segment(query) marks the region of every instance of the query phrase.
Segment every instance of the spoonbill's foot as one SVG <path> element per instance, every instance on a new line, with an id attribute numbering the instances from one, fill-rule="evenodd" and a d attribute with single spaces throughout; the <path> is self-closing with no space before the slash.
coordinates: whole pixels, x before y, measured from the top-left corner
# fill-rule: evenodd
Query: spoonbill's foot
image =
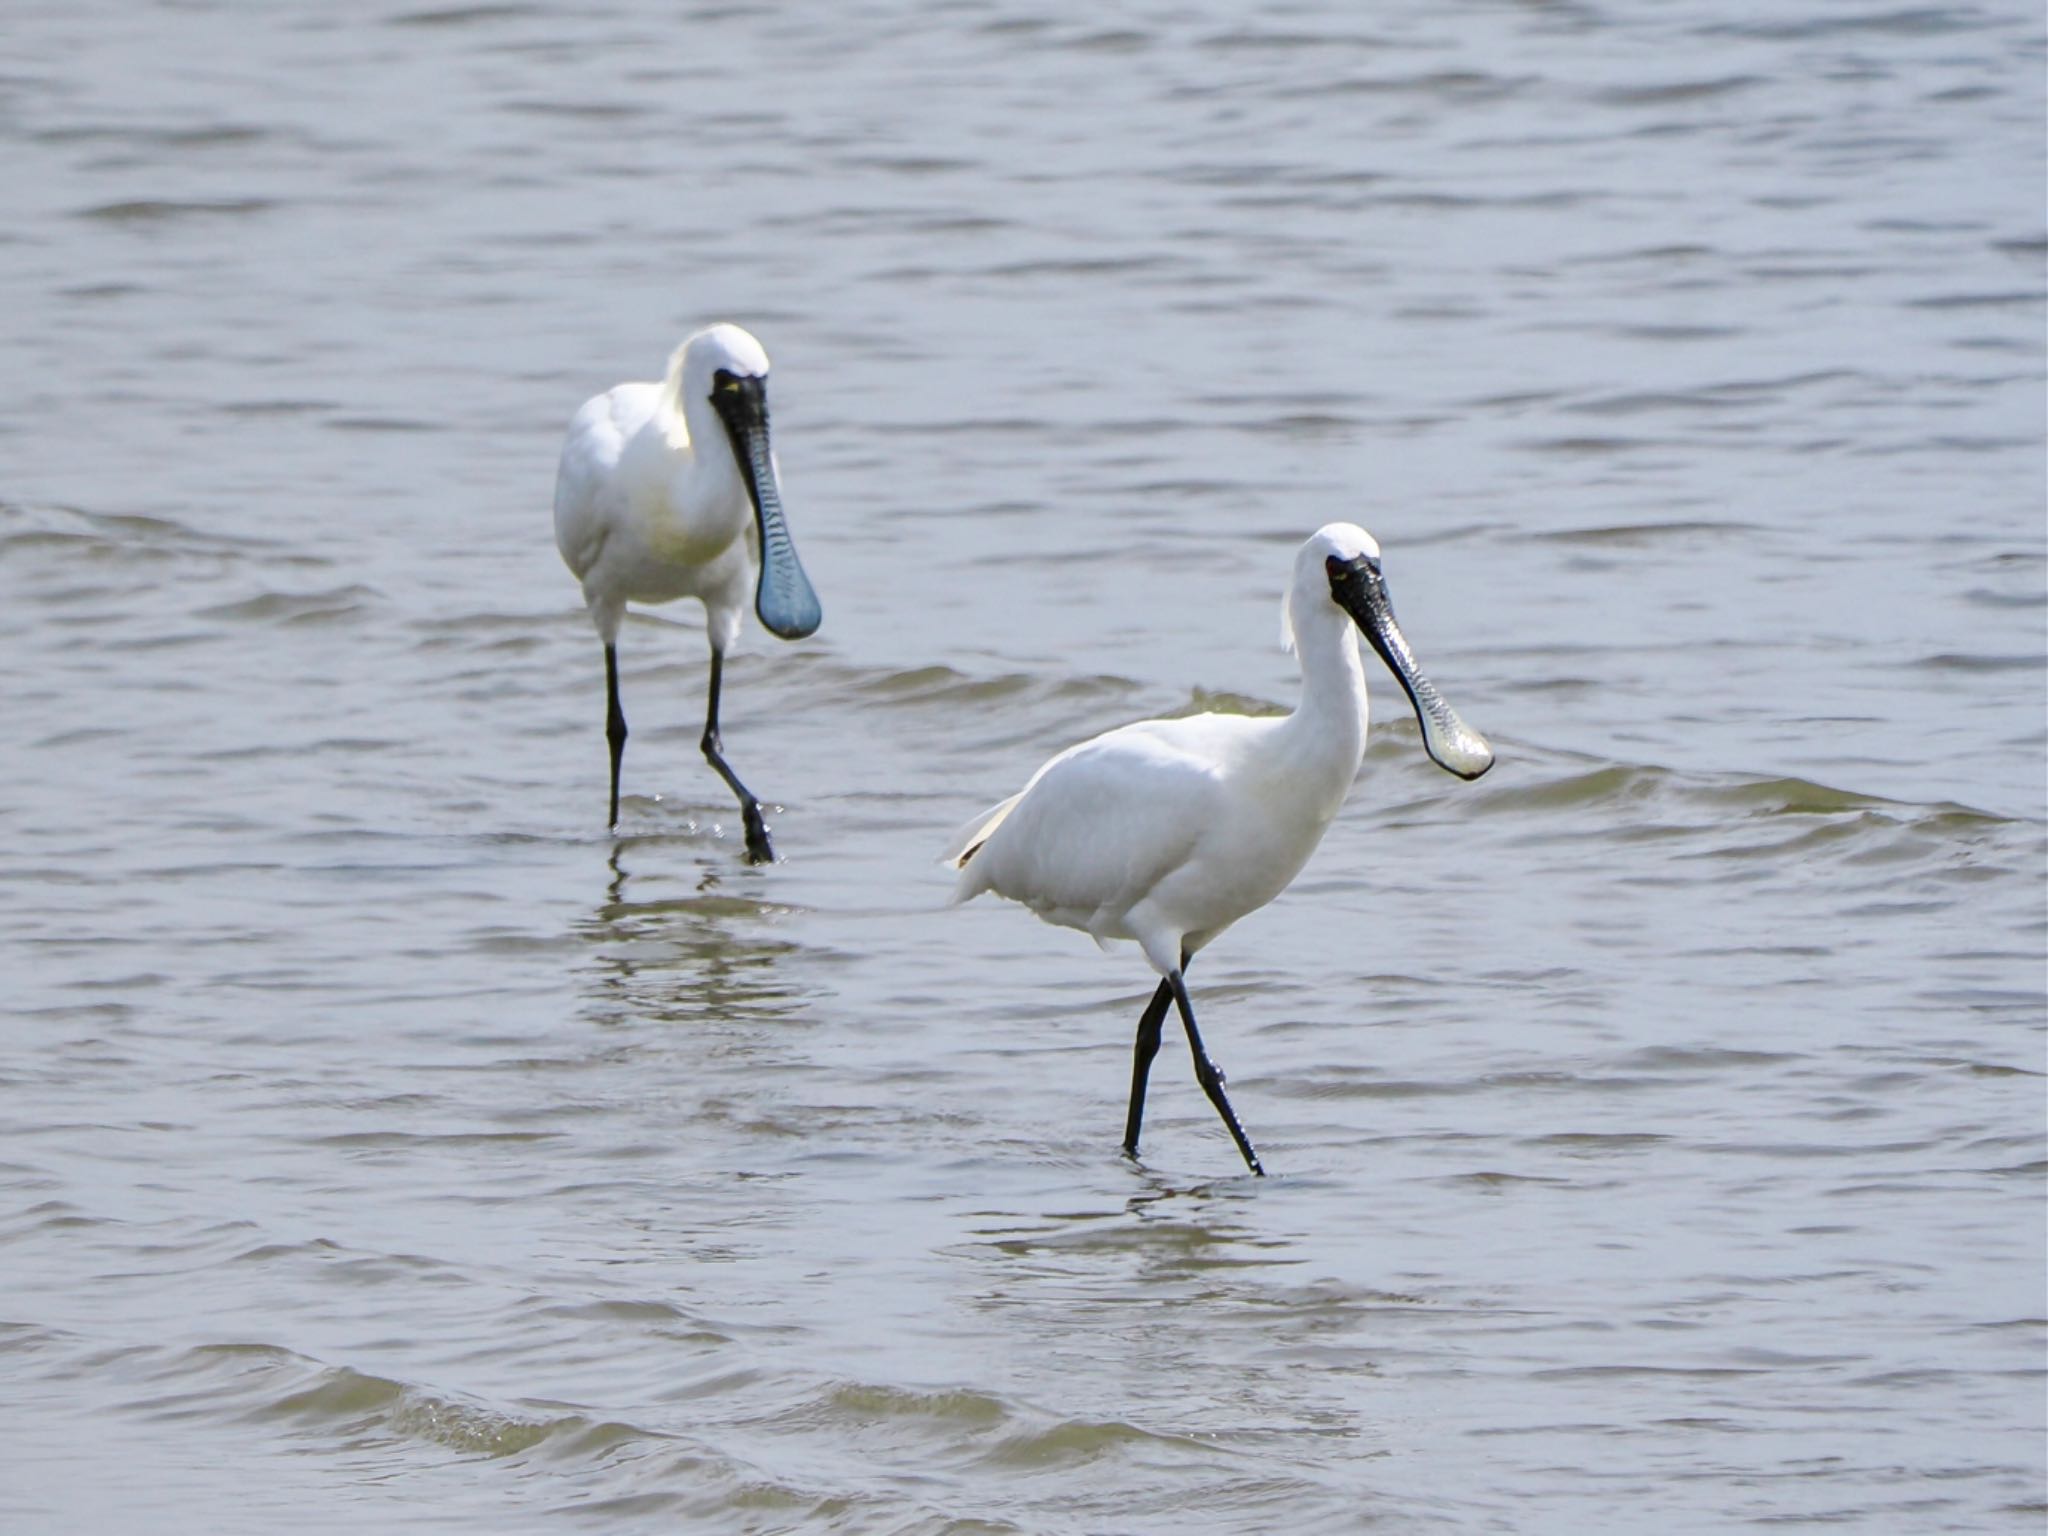
<path id="1" fill-rule="evenodd" d="M 765 822 L 757 805 L 749 804 L 742 809 L 748 862 L 752 864 L 773 864 L 776 860 Z"/>

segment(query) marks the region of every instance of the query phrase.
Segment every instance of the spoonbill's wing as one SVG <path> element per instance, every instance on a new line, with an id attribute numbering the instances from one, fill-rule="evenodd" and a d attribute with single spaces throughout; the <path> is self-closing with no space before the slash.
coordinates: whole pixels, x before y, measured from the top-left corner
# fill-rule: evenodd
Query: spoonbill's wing
<path id="1" fill-rule="evenodd" d="M 572 420 L 559 460 L 554 509 L 557 545 L 568 568 L 582 581 L 596 567 L 609 534 L 629 512 L 629 496 L 622 464 L 626 443 L 652 414 L 657 390 L 652 384 L 623 385 L 586 401 Z"/>
<path id="2" fill-rule="evenodd" d="M 1218 766 L 1152 734 L 1153 722 L 1141 722 L 1084 742 L 1049 761 L 1020 794 L 965 831 L 986 833 L 963 867 L 956 900 L 990 890 L 1046 914 L 1122 913 L 1186 859 L 1211 816 L 1219 789 Z"/>

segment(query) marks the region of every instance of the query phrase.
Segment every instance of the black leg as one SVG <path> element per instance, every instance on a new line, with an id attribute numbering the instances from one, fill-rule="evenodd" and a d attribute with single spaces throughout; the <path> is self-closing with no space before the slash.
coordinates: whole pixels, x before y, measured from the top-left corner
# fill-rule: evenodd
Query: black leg
<path id="1" fill-rule="evenodd" d="M 723 757 L 718 715 L 722 678 L 722 651 L 712 651 L 706 727 L 700 743 L 704 756 L 740 800 L 749 862 L 772 863 L 774 856 L 758 801 L 736 776 Z"/>
<path id="2" fill-rule="evenodd" d="M 608 827 L 615 829 L 619 822 L 619 795 L 622 758 L 628 731 L 619 696 L 616 652 L 614 644 L 604 646 L 608 700 L 606 733 L 610 750 L 610 791 Z"/>
<path id="3" fill-rule="evenodd" d="M 1163 979 L 1139 1019 L 1134 1047 L 1132 1083 L 1123 1150 L 1127 1156 L 1136 1159 L 1143 1116 L 1147 1083 L 1151 1064 L 1160 1046 L 1163 1019 L 1173 997 L 1170 983 Z"/>
<path id="4" fill-rule="evenodd" d="M 1132 1088 L 1124 1147 L 1127 1156 L 1136 1159 L 1150 1067 L 1160 1045 L 1163 1019 L 1172 998 L 1171 984 L 1163 979 L 1140 1019 L 1134 1044 Z M 1183 973 L 1190 962 L 1189 952 L 1183 947 L 1180 954 L 1180 963 Z"/>
<path id="5" fill-rule="evenodd" d="M 1226 1124 L 1250 1169 L 1255 1175 L 1264 1176 L 1264 1171 L 1225 1094 L 1223 1074 L 1206 1054 L 1196 1024 L 1182 973 L 1177 970 L 1167 978 L 1187 1033 L 1198 1081 Z"/>

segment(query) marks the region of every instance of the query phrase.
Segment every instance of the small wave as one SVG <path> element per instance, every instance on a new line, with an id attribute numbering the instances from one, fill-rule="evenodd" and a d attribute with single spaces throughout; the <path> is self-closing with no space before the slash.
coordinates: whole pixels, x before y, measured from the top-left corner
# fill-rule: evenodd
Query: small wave
<path id="1" fill-rule="evenodd" d="M 1913 874 L 1946 886 L 2020 874 L 2041 858 L 2041 822 L 1948 802 L 1900 802 L 1788 776 L 1689 773 L 1650 766 L 1612 763 L 1533 772 L 1493 785 L 1483 783 L 1459 797 L 1464 817 L 1510 819 L 1509 837 L 1534 844 L 1599 841 L 1621 846 L 1653 842 L 1666 848 L 1670 881 L 1747 881 L 1780 870 L 1806 881 L 1831 868 L 1864 887 L 1873 867 L 1883 867 L 1894 881 Z M 1396 804 L 1381 813 L 1395 819 L 1414 814 L 1414 808 Z M 1936 887 L 1922 884 L 1925 901 L 1933 902 Z"/>
<path id="2" fill-rule="evenodd" d="M 921 235 L 968 235 L 992 233 L 1016 227 L 1013 220 L 993 215 L 948 212 L 909 218 L 907 226 Z"/>
<path id="3" fill-rule="evenodd" d="M 1932 295 L 1902 301 L 1905 307 L 1928 310 L 1942 310 L 2029 307 L 2041 305 L 2046 297 L 2039 289 L 2029 289 Z"/>
<path id="4" fill-rule="evenodd" d="M 1408 75 L 1356 77 L 1310 87 L 1300 94 L 1309 97 L 1356 95 L 1424 96 L 1462 104 L 1505 100 L 1541 82 L 1539 75 L 1501 75 L 1483 71 L 1445 70 Z"/>
<path id="5" fill-rule="evenodd" d="M 1011 1410 L 1000 1400 L 988 1394 L 967 1389 L 921 1391 L 900 1387 L 841 1382 L 826 1393 L 823 1402 L 832 1412 L 860 1419 L 925 1418 L 979 1426 L 1001 1422 L 1011 1417 Z"/>
<path id="6" fill-rule="evenodd" d="M 1723 255 L 1717 247 L 1694 243 L 1684 243 L 1642 247 L 1616 252 L 1601 252 L 1569 259 L 1564 265 L 1584 265 L 1601 266 L 1641 262 L 1661 265 L 1677 262 L 1695 262 Z"/>
<path id="7" fill-rule="evenodd" d="M 1917 668 L 1938 671 L 1955 671 L 1977 673 L 1994 673 L 2018 671 L 2029 672 L 2041 671 L 2047 663 L 2039 653 L 1996 655 L 1943 652 L 1923 658 L 1911 664 Z"/>
<path id="8" fill-rule="evenodd" d="M 1318 52 L 1339 47 L 1371 47 L 1370 42 L 1354 33 L 1283 31 L 1245 27 L 1200 38 L 1197 46 L 1205 50 L 1234 54 L 1250 50 L 1288 51 L 1295 50 L 1314 50 Z"/>
<path id="9" fill-rule="evenodd" d="M 1658 1045 L 1637 1050 L 1621 1058 L 1621 1065 L 1628 1070 L 1656 1072 L 1685 1071 L 1716 1071 L 1754 1066 L 1769 1066 L 1798 1059 L 1797 1053 L 1720 1048 Z"/>
<path id="10" fill-rule="evenodd" d="M 141 199 L 117 201 L 85 207 L 76 211 L 75 216 L 84 219 L 125 224 L 156 224 L 195 218 L 244 217 L 268 212 L 279 205 L 276 200 L 267 198 L 237 199 Z"/>
<path id="11" fill-rule="evenodd" d="M 2024 257 L 2037 261 L 2048 253 L 2048 236 L 2037 233 L 1993 240 L 1989 243 L 1991 248 L 2003 254 Z"/>
<path id="12" fill-rule="evenodd" d="M 1626 1151 L 1654 1146 L 1671 1141 L 1671 1137 L 1663 1133 L 1643 1132 L 1560 1132 L 1522 1138 L 1519 1145 L 1589 1152 Z"/>
<path id="13" fill-rule="evenodd" d="M 1153 272 L 1175 268 L 1181 264 L 1174 257 L 1140 256 L 1121 256 L 1045 258 L 1008 262 L 981 268 L 979 275 L 994 277 L 1095 277 Z"/>
<path id="14" fill-rule="evenodd" d="M 964 158 L 934 155 L 857 155 L 843 158 L 840 163 L 852 169 L 879 171 L 887 174 L 913 176 L 928 176 L 975 172 L 983 168 L 981 162 Z"/>
<path id="15" fill-rule="evenodd" d="M 222 123 L 155 127 L 147 126 L 80 124 L 40 131 L 28 136 L 35 142 L 49 144 L 114 143 L 182 150 L 243 146 L 275 137 L 272 130 L 248 124 L 226 122 Z"/>
<path id="16" fill-rule="evenodd" d="M 421 1133 L 389 1130 L 363 1130 L 308 1137 L 305 1144 L 349 1151 L 374 1151 L 408 1149 L 416 1147 L 471 1147 L 536 1145 L 561 1139 L 565 1133 L 557 1131 L 513 1131 Z"/>
<path id="17" fill-rule="evenodd" d="M 1626 391 L 1575 402 L 1564 408 L 1574 413 L 1605 416 L 1625 416 L 1669 410 L 1714 411 L 1777 402 L 1785 391 L 1817 384 L 1860 380 L 1863 376 L 1851 370 L 1819 370 L 1776 378 L 1734 381 L 1680 391 Z"/>
<path id="18" fill-rule="evenodd" d="M 1702 80 L 1680 81 L 1647 85 L 1614 87 L 1595 93 L 1594 99 L 1605 104 L 1628 107 L 1666 105 L 1720 97 L 1744 91 L 1766 82 L 1758 75 L 1738 74 Z"/>
<path id="19" fill-rule="evenodd" d="M 258 596 L 199 609 L 194 617 L 239 622 L 301 624 L 320 624 L 349 618 L 369 610 L 382 600 L 374 589 L 354 584 L 324 591 L 308 593 L 265 593 Z"/>
<path id="20" fill-rule="evenodd" d="M 839 1381 L 783 1417 L 794 1424 L 829 1423 L 839 1435 L 877 1436 L 893 1444 L 908 1437 L 929 1441 L 924 1452 L 963 1467 L 990 1467 L 1025 1473 L 1061 1470 L 1108 1458 L 1176 1448 L 1209 1456 L 1216 1448 L 1204 1440 L 1148 1429 L 1120 1419 L 1065 1417 L 1014 1403 L 986 1392 L 964 1388 L 919 1389 Z"/>
<path id="21" fill-rule="evenodd" d="M 233 1341 L 155 1353 L 142 1370 L 150 1389 L 127 1404 L 131 1410 L 152 1417 L 221 1416 L 299 1436 L 357 1443 L 376 1439 L 431 1444 L 472 1456 L 503 1459 L 546 1447 L 562 1457 L 598 1461 L 623 1442 L 673 1440 L 660 1431 L 571 1412 L 534 1412 L 501 1408 L 346 1366 L 332 1366 L 272 1344 Z"/>
<path id="22" fill-rule="evenodd" d="M 634 104 L 612 101 L 578 100 L 525 99 L 505 102 L 496 109 L 510 114 L 542 118 L 577 119 L 601 122 L 626 122 L 651 116 L 651 108 Z"/>
<path id="23" fill-rule="evenodd" d="M 1231 430 L 1253 434 L 1278 433 L 1288 437 L 1310 439 L 1340 438 L 1361 431 L 1366 424 L 1358 417 L 1334 412 L 1296 410 L 1257 420 L 1234 421 L 1228 424 Z"/>
<path id="24" fill-rule="evenodd" d="M 1569 544 L 1636 547 L 1667 540 L 1684 540 L 1702 537 L 1754 537 L 1766 531 L 1758 524 L 1734 520 L 1693 519 L 1659 523 L 1615 524 L 1534 533 L 1526 536 L 1535 541 Z"/>
<path id="25" fill-rule="evenodd" d="M 1519 445 L 1535 452 L 1572 456 L 1594 457 L 1657 449 L 1668 449 L 1677 445 L 1670 439 L 1660 438 L 1578 434 L 1556 437 L 1525 440 Z"/>
<path id="26" fill-rule="evenodd" d="M 1620 338 L 1656 342 L 1722 340 L 1740 335 L 1741 328 L 1730 325 L 1670 323 L 1626 323 L 1608 327 L 1608 333 Z"/>
<path id="27" fill-rule="evenodd" d="M 1005 674 L 974 679 L 940 663 L 928 666 L 870 676 L 854 684 L 853 691 L 868 697 L 894 701 L 949 704 L 993 702 L 1028 691 L 1036 680 L 1024 674 Z"/>
<path id="28" fill-rule="evenodd" d="M 883 706 L 916 709 L 937 706 L 948 709 L 1015 702 L 1092 701 L 1135 693 L 1142 686 L 1130 679 L 1110 674 L 1087 674 L 1050 677 L 1018 672 L 974 677 L 945 664 L 899 669 L 863 668 L 822 661 L 802 679 L 806 687 L 815 687 L 837 700 L 853 694 Z"/>
<path id="29" fill-rule="evenodd" d="M 444 430 L 442 423 L 422 418 L 352 414 L 329 419 L 321 424 L 327 430 L 356 433 L 429 433 Z"/>
<path id="30" fill-rule="evenodd" d="M 76 508 L 0 502 L 0 523 L 25 522 L 34 525 L 0 535 L 0 548 L 15 540 L 92 543 L 126 549 L 140 545 L 186 543 L 210 549 L 234 542 L 198 532 L 172 519 L 154 515 L 99 513 Z"/>
<path id="31" fill-rule="evenodd" d="M 936 435 L 958 435 L 972 437 L 1054 433 L 1064 430 L 1056 423 L 1046 418 L 994 417 L 973 417 L 948 420 L 941 419 L 872 423 L 865 429 L 872 434 L 897 435 L 913 435 L 921 438 Z"/>
<path id="32" fill-rule="evenodd" d="M 250 124 L 226 122 L 185 127 L 169 127 L 150 131 L 143 135 L 146 141 L 181 150 L 227 146 L 242 146 L 263 141 L 274 137 L 272 130 Z"/>
<path id="33" fill-rule="evenodd" d="M 1141 51 L 1153 45 L 1155 39 L 1143 33 L 1127 29 L 1110 29 L 1063 39 L 1056 46 L 1064 50 L 1081 53 L 1127 54 Z"/>
<path id="34" fill-rule="evenodd" d="M 402 13 L 388 18 L 385 24 L 393 27 L 430 28 L 466 26 L 519 18 L 536 14 L 538 9 L 529 5 L 507 4 L 479 4 L 447 7 Z"/>
<path id="35" fill-rule="evenodd" d="M 1067 1468 L 1118 1455 L 1154 1448 L 1177 1448 L 1208 1457 L 1218 1450 L 1212 1442 L 1152 1431 L 1118 1420 L 1066 1420 L 1016 1429 L 974 1459 L 980 1465 L 1025 1470 Z"/>
<path id="36" fill-rule="evenodd" d="M 1575 1180 L 1553 1176 L 1519 1174 L 1496 1170 L 1479 1170 L 1441 1177 L 1437 1182 L 1453 1186 L 1468 1186 L 1491 1192 L 1503 1191 L 1516 1186 L 1534 1186 L 1571 1187 Z"/>
<path id="37" fill-rule="evenodd" d="M 1364 205 L 1392 208 L 1448 212 L 1514 210 L 1565 210 L 1584 207 L 1603 200 L 1608 194 L 1590 190 L 1559 189 L 1539 192 L 1487 194 L 1422 191 L 1391 193 L 1362 199 Z"/>
<path id="38" fill-rule="evenodd" d="M 121 281 L 85 283 L 65 286 L 57 290 L 62 297 L 69 299 L 92 301 L 115 300 L 144 295 L 156 291 L 147 284 Z"/>
<path id="39" fill-rule="evenodd" d="M 1779 41 L 1802 41 L 1867 34 L 1883 36 L 1926 37 L 1978 29 L 1990 24 L 1981 13 L 1948 7 L 1916 7 L 1900 9 L 1803 18 L 1718 23 L 1698 28 L 1699 35 Z"/>
<path id="40" fill-rule="evenodd" d="M 1181 705 L 1163 712 L 1160 718 L 1177 718 L 1209 713 L 1258 717 L 1273 717 L 1289 714 L 1290 707 L 1252 696 L 1221 690 L 1209 690 L 1198 686 L 1192 690 L 1187 700 Z"/>
<path id="41" fill-rule="evenodd" d="M 1739 811 L 1751 817 L 1875 815 L 1889 825 L 1958 832 L 2022 824 L 2012 818 L 1950 802 L 1913 805 L 1787 776 L 1690 774 L 1655 766 L 1611 763 L 1576 769 L 1539 782 L 1508 785 L 1472 797 L 1474 807 L 1480 814 L 1515 814 L 1621 801 L 1641 801 L 1660 795 L 1713 812 Z"/>
<path id="42" fill-rule="evenodd" d="M 221 415 L 238 418 L 310 415 L 334 409 L 337 402 L 324 399 L 271 398 L 261 399 L 225 400 L 209 407 Z"/>
<path id="43" fill-rule="evenodd" d="M 386 1378 L 341 1367 L 322 1370 L 312 1383 L 247 1411 L 244 1421 L 342 1433 L 352 1438 L 372 1433 L 440 1446 L 465 1455 L 494 1459 L 512 1457 L 547 1445 L 560 1459 L 595 1461 L 625 1443 L 664 1438 L 660 1433 L 613 1420 L 596 1420 L 574 1413 L 551 1416 L 524 1415 L 441 1395 Z"/>

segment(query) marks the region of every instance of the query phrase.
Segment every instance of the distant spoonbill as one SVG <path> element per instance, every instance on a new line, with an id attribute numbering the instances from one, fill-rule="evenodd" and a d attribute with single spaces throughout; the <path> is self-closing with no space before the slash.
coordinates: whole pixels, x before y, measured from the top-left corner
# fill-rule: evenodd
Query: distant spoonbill
<path id="1" fill-rule="evenodd" d="M 616 639 L 626 605 L 698 597 L 704 604 L 711 666 L 702 753 L 740 801 L 749 861 L 770 862 L 774 857 L 760 805 L 723 758 L 718 712 L 724 654 L 738 638 L 749 593 L 762 625 L 781 638 L 795 640 L 817 630 L 821 606 L 796 554 L 782 511 L 766 401 L 768 357 L 754 336 L 732 324 L 716 324 L 691 336 L 672 354 L 662 383 L 624 383 L 588 400 L 573 418 L 560 458 L 554 508 L 558 548 L 581 588 L 604 647 L 610 768 L 609 826 L 618 825 L 620 772 L 627 728 L 619 698 Z"/>
<path id="2" fill-rule="evenodd" d="M 1204 1050 L 1183 976 L 1191 957 L 1236 921 L 1277 896 L 1305 866 L 1361 767 L 1369 706 L 1354 621 L 1400 682 L 1415 707 L 1427 752 L 1441 767 L 1466 780 L 1489 770 L 1494 755 L 1421 673 L 1389 603 L 1377 542 L 1355 525 L 1332 522 L 1301 546 L 1284 610 L 1285 633 L 1297 651 L 1305 680 L 1299 705 L 1284 719 L 1212 714 L 1128 724 L 1070 748 L 1043 764 L 1021 792 L 977 816 L 957 833 L 945 857 L 960 870 L 954 902 L 988 891 L 1030 907 L 1043 921 L 1086 931 L 1105 947 L 1110 939 L 1135 939 L 1162 980 L 1138 1022 L 1124 1152 L 1136 1157 L 1149 1071 L 1169 1002 L 1176 1005 L 1189 1040 L 1196 1075 L 1254 1175 L 1264 1171 L 1224 1092 L 1224 1077 Z"/>

